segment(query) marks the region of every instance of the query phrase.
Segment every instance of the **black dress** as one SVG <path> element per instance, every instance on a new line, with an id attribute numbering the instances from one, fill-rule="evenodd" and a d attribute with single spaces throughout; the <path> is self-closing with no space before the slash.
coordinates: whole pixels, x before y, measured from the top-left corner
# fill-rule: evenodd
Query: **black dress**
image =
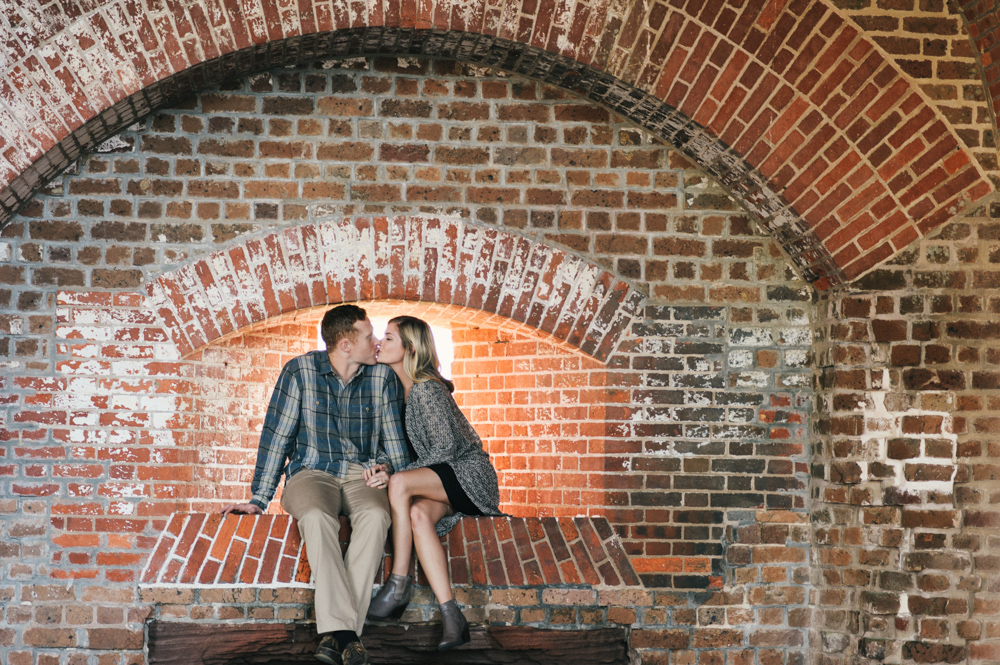
<path id="1" fill-rule="evenodd" d="M 427 467 L 438 475 L 446 492 L 450 504 L 455 511 L 469 516 L 480 516 L 485 515 L 468 497 L 458 480 L 453 469 L 446 463 L 431 464 Z"/>

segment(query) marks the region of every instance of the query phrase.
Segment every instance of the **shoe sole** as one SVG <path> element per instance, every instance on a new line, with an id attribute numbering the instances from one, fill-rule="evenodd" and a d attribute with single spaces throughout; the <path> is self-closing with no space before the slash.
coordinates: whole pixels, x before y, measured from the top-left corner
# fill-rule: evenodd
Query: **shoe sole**
<path id="1" fill-rule="evenodd" d="M 367 613 L 367 617 L 373 619 L 381 620 L 389 618 L 396 619 L 396 620 L 400 619 L 405 612 L 408 606 L 408 602 L 407 604 L 396 608 L 386 615 L 380 615 L 376 613 L 370 612 Z"/>

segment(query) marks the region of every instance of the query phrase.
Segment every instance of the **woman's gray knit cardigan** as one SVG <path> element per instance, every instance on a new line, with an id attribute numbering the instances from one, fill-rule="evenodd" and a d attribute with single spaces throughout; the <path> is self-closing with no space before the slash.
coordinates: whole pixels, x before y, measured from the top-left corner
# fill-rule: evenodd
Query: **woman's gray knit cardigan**
<path id="1" fill-rule="evenodd" d="M 503 515 L 498 511 L 499 496 L 497 475 L 478 435 L 459 408 L 446 386 L 435 379 L 413 384 L 406 402 L 405 413 L 405 426 L 410 442 L 417 454 L 417 460 L 402 468 L 401 471 L 427 467 L 433 464 L 446 463 L 452 468 L 459 483 L 470 500 L 486 515 Z M 443 517 L 436 525 L 436 531 L 440 537 L 447 534 L 462 517 L 461 512 Z"/>

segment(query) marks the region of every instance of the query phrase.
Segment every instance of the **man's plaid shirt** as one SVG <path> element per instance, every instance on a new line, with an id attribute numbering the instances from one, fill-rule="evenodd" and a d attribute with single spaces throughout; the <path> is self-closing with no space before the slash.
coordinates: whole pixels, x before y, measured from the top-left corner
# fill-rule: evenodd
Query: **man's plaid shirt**
<path id="1" fill-rule="evenodd" d="M 341 478 L 347 478 L 348 463 L 352 462 L 367 466 L 387 462 L 395 471 L 409 463 L 409 455 L 401 421 L 402 387 L 393 370 L 386 365 L 362 366 L 346 385 L 334 370 L 325 351 L 313 351 L 293 359 L 283 368 L 271 397 L 263 426 L 252 487 L 252 502 L 265 510 L 273 496 L 283 471 L 290 477 L 303 468 L 325 471 Z"/>

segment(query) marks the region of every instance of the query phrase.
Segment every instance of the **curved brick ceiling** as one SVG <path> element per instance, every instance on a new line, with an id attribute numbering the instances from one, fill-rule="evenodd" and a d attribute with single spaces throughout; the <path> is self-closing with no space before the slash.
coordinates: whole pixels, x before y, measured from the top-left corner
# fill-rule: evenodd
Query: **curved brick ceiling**
<path id="1" fill-rule="evenodd" d="M 940 0 L 892 0 L 830 0 L 833 4 L 863 32 L 864 36 L 883 49 L 885 53 L 926 95 L 930 102 L 945 118 L 962 143 L 979 163 L 995 187 L 1000 183 L 1000 166 L 998 162 L 991 104 L 984 86 L 975 43 L 971 40 L 963 12 L 956 2 Z M 995 13 L 996 7 L 991 4 L 961 0 L 973 10 L 992 5 L 991 13 Z"/>
<path id="2" fill-rule="evenodd" d="M 600 1 L 587 4 L 565 0 L 427 0 L 370 0 L 366 2 L 304 0 L 287 7 L 263 0 L 171 2 L 148 0 L 96 0 L 86 8 L 37 1 L 18 4 L 3 50 L 7 65 L 0 91 L 0 183 L 9 185 L 0 195 L 4 221 L 47 180 L 85 151 L 160 105 L 234 75 L 319 58 L 381 54 L 449 57 L 520 73 L 570 90 L 606 105 L 677 146 L 717 178 L 773 234 L 806 278 L 822 287 L 856 277 L 938 226 L 993 188 L 944 122 L 905 75 L 850 24 L 821 0 L 687 1 L 680 10 L 656 3 Z"/>

